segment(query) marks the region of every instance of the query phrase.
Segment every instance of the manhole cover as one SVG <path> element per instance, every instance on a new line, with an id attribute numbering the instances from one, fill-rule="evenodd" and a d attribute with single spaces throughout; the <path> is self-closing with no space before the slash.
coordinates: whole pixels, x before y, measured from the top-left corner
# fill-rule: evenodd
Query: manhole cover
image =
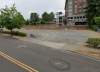
<path id="1" fill-rule="evenodd" d="M 49 61 L 50 65 L 54 68 L 61 71 L 68 70 L 70 69 L 70 64 L 68 62 L 61 60 L 55 59 L 53 59 Z"/>

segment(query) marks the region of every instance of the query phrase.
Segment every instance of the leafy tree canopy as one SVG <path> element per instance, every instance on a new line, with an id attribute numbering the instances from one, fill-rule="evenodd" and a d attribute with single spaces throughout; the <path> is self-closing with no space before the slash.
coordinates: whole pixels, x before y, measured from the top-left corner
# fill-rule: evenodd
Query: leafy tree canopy
<path id="1" fill-rule="evenodd" d="M 35 23 L 39 21 L 39 17 L 38 13 L 31 13 L 30 16 L 30 21 L 33 25 L 33 21 Z"/>
<path id="2" fill-rule="evenodd" d="M 83 9 L 88 9 L 85 11 L 85 15 L 87 19 L 86 19 L 88 23 L 88 24 L 91 28 L 92 25 L 97 25 L 95 22 L 94 17 L 99 17 L 100 15 L 100 0 L 87 0 L 87 2 L 88 6 Z"/>
<path id="3" fill-rule="evenodd" d="M 12 35 L 12 29 L 16 28 L 20 29 L 23 25 L 24 21 L 24 19 L 20 12 L 17 11 L 15 6 L 15 2 L 12 7 L 8 8 L 7 4 L 5 7 L 6 8 L 4 8 L 0 10 L 1 12 L 1 18 L 2 22 L 1 20 L 2 23 L 0 24 L 3 24 L 7 29 L 11 30 L 11 37 Z"/>

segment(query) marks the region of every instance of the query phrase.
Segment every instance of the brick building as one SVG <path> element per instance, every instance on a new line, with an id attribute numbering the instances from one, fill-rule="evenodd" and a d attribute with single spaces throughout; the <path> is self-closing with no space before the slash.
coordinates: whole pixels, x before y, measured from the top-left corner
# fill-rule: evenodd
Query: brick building
<path id="1" fill-rule="evenodd" d="M 68 22 L 68 25 L 83 25 L 87 24 L 86 19 L 87 18 L 83 15 L 85 15 L 84 12 L 85 11 L 87 10 L 83 9 L 83 8 L 87 6 L 87 4 L 86 0 L 66 0 L 65 3 L 65 16 Z"/>

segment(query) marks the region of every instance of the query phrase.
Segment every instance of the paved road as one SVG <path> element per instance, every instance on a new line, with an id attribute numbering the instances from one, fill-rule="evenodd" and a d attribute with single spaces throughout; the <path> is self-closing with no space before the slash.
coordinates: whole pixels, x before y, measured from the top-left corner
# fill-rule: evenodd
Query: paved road
<path id="1" fill-rule="evenodd" d="M 94 60 L 84 57 L 76 53 L 70 53 L 62 51 L 48 47 L 32 43 L 19 40 L 10 38 L 9 37 L 5 37 L 0 35 L 0 52 L 1 50 L 0 55 L 0 72 L 29 72 L 29 70 L 33 70 L 33 72 L 39 72 L 37 71 L 42 72 L 100 72 L 100 62 L 98 62 Z M 27 65 L 29 67 L 23 67 Z M 15 59 L 17 60 L 14 60 Z"/>
<path id="2" fill-rule="evenodd" d="M 52 42 L 61 43 L 76 44 L 81 44 L 79 43 L 85 44 L 86 40 L 90 37 L 97 37 L 99 36 L 92 31 L 86 30 L 66 30 L 68 31 L 62 30 L 19 30 L 20 32 L 24 32 L 28 34 L 28 36 L 31 34 L 36 35 L 36 39 L 42 40 L 44 41 L 48 41 Z"/>

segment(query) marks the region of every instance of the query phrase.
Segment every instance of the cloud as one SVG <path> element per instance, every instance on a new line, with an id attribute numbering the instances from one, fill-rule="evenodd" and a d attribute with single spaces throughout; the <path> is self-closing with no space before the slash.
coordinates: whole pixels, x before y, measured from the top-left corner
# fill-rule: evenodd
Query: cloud
<path id="1" fill-rule="evenodd" d="M 30 18 L 30 14 L 33 12 L 34 12 L 38 13 L 40 17 L 41 17 L 44 12 L 48 12 L 49 13 L 53 11 L 55 13 L 60 11 L 61 12 L 65 13 L 64 8 L 65 4 L 65 0 L 2 0 L 2 2 L 0 2 L 0 7 L 3 8 L 4 8 L 6 4 L 9 8 L 10 7 L 12 6 L 10 5 L 15 3 L 18 11 L 21 12 L 25 19 L 29 19 Z"/>

